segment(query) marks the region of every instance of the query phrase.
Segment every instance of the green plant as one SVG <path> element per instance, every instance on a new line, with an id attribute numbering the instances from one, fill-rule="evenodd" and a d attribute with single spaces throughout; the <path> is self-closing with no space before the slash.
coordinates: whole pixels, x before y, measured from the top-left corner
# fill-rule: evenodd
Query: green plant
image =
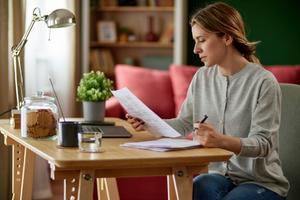
<path id="1" fill-rule="evenodd" d="M 88 73 L 84 73 L 77 88 L 77 96 L 79 100 L 84 101 L 90 101 L 94 102 L 105 101 L 111 97 L 112 95 L 111 91 L 113 88 L 113 81 L 106 77 L 104 73 L 99 71 L 93 72 L 95 71 L 92 71 Z"/>

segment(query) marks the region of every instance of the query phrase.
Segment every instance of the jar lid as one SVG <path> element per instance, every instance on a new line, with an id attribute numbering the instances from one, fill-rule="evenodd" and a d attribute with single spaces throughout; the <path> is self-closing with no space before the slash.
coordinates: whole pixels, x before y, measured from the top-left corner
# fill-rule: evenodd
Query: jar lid
<path id="1" fill-rule="evenodd" d="M 49 96 L 45 96 L 43 92 L 38 91 L 36 95 L 29 97 L 25 97 L 24 100 L 27 101 L 46 101 L 55 102 L 55 99 L 54 98 Z"/>

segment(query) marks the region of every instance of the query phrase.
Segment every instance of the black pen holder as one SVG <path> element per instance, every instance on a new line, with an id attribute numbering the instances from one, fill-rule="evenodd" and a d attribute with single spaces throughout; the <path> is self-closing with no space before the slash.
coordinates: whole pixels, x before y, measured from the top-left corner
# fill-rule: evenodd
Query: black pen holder
<path id="1" fill-rule="evenodd" d="M 66 121 L 62 121 L 60 122 L 59 122 L 58 141 L 58 145 L 62 147 L 78 147 L 78 133 L 80 129 L 80 125 L 78 122 Z"/>

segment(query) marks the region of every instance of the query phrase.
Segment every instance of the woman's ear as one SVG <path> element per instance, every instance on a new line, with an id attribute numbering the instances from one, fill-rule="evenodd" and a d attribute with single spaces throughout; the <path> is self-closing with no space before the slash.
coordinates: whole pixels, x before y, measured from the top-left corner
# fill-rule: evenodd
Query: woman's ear
<path id="1" fill-rule="evenodd" d="M 233 39 L 232 36 L 231 36 L 227 34 L 226 33 L 223 37 L 223 40 L 226 46 L 228 46 L 232 44 L 233 43 Z"/>

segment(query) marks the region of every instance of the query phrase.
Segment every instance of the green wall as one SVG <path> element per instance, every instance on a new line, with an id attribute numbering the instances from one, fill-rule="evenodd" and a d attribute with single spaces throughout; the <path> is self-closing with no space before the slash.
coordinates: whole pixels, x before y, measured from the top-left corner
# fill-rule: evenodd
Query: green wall
<path id="1" fill-rule="evenodd" d="M 290 64 L 288 65 L 300 64 L 300 1 L 298 0 L 245 0 L 224 0 L 237 9 L 241 14 L 244 20 L 246 28 L 247 38 L 251 41 L 261 41 L 257 47 L 257 55 L 263 65 L 271 65 Z M 188 64 L 193 65 L 202 65 L 197 56 L 193 54 L 193 47 L 194 43 L 192 39 L 189 26 L 188 41 Z M 213 1 L 189 0 L 188 7 L 188 13 L 189 17 L 199 8 L 204 6 L 208 3 Z"/>

